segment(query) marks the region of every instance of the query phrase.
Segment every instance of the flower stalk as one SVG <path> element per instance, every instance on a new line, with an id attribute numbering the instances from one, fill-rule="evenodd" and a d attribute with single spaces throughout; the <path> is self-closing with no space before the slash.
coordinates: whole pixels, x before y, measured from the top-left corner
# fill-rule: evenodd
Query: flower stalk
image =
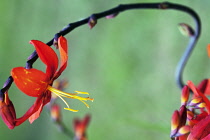
<path id="1" fill-rule="evenodd" d="M 81 97 L 77 94 L 84 94 L 89 95 L 89 93 L 85 92 L 76 91 L 76 93 L 68 93 L 64 92 L 52 87 L 53 81 L 58 78 L 63 71 L 66 67 L 66 63 L 65 61 L 68 57 L 67 48 L 59 50 L 62 55 L 61 60 L 61 65 L 60 70 L 56 71 L 58 67 L 57 59 L 53 52 L 45 47 L 46 50 L 43 50 L 42 51 L 43 47 L 37 47 L 40 42 L 32 41 L 31 43 L 36 47 L 36 51 L 35 51 L 29 56 L 25 67 L 14 68 L 11 73 L 12 77 L 10 76 L 6 82 L 1 90 L 2 96 L 3 97 L 0 101 L 1 110 L 0 111 L 2 117 L 6 125 L 11 129 L 19 125 L 28 119 L 31 123 L 38 118 L 43 108 L 46 104 L 50 102 L 51 98 L 51 93 L 57 96 L 65 103 L 67 107 L 63 109 L 75 112 L 79 111 L 71 108 L 63 97 L 80 100 L 83 103 L 89 108 L 89 105 L 84 101 L 93 101 L 93 99 L 88 97 Z M 54 44 L 59 48 L 59 38 L 69 33 L 75 29 L 83 25 L 88 24 L 91 29 L 96 26 L 98 19 L 105 18 L 109 19 L 118 16 L 122 12 L 130 10 L 150 9 L 165 10 L 175 10 L 183 12 L 188 14 L 194 18 L 195 24 L 195 31 L 189 26 L 183 22 L 181 25 L 184 30 L 189 36 L 190 39 L 187 47 L 183 55 L 178 64 L 176 72 L 176 78 L 178 86 L 183 89 L 183 93 L 180 110 L 176 110 L 173 115 L 171 123 L 172 123 L 171 134 L 172 139 L 183 135 L 187 135 L 191 131 L 191 127 L 195 121 L 190 122 L 190 125 L 186 125 L 186 118 L 193 118 L 195 115 L 193 110 L 187 110 L 185 106 L 193 106 L 195 109 L 200 108 L 198 109 L 206 108 L 208 115 L 210 112 L 210 103 L 208 99 L 203 95 L 190 83 L 188 83 L 188 87 L 184 87 L 183 76 L 183 72 L 186 64 L 193 50 L 200 35 L 201 29 L 201 24 L 198 14 L 190 8 L 182 5 L 166 2 L 161 3 L 144 3 L 126 4 L 122 4 L 118 6 L 103 12 L 97 13 L 92 14 L 91 16 L 79 21 L 75 22 L 69 24 L 59 32 L 55 34 L 54 38 L 44 45 L 42 42 L 42 46 L 50 46 Z M 28 110 L 24 116 L 18 119 L 16 117 L 15 110 L 13 105 L 11 101 L 9 100 L 8 91 L 13 82 L 14 80 L 16 84 L 25 94 L 34 97 L 38 97 L 33 106 Z M 75 136 L 76 139 L 86 139 L 86 128 L 90 120 L 89 115 L 82 120 L 75 120 L 74 124 Z M 41 61 L 47 65 L 46 73 L 44 73 L 32 68 L 34 63 L 40 56 Z M 68 130 L 62 124 L 60 116 L 60 109 L 56 107 L 52 109 L 52 116 L 54 117 L 54 121 L 60 124 L 61 128 Z M 197 98 L 188 103 L 189 93 L 189 86 L 196 95 L 202 98 L 201 99 Z M 48 59 L 44 54 L 47 49 L 48 53 L 50 57 Z M 34 91 L 30 89 L 32 84 L 33 82 L 33 87 Z M 33 72 L 33 76 L 29 74 Z M 206 121 L 210 121 L 209 117 Z M 207 114 L 200 114 L 203 115 L 205 116 Z"/>
<path id="2" fill-rule="evenodd" d="M 186 6 L 178 4 L 166 2 L 162 2 L 164 3 L 144 3 L 126 4 L 122 4 L 114 8 L 98 13 L 93 14 L 89 17 L 85 18 L 82 20 L 75 22 L 69 24 L 59 32 L 55 34 L 54 38 L 50 40 L 50 41 L 46 43 L 49 46 L 53 45 L 53 44 L 60 36 L 64 36 L 74 30 L 74 29 L 79 27 L 85 24 L 90 24 L 90 21 L 92 21 L 92 17 L 94 17 L 94 22 L 95 22 L 99 19 L 106 17 L 110 17 L 108 16 L 114 17 L 120 13 L 125 11 L 132 10 L 150 9 L 165 10 L 170 10 L 170 9 L 184 12 L 192 16 L 195 22 L 195 31 L 194 35 L 191 36 L 187 47 L 177 66 L 176 75 L 176 80 L 179 87 L 181 88 L 184 86 L 182 76 L 184 68 L 191 54 L 200 35 L 201 29 L 201 24 L 200 19 L 196 12 L 190 8 Z M 33 67 L 33 63 L 37 60 L 39 56 L 38 56 L 36 51 L 34 51 L 28 58 L 25 68 L 29 69 Z M 10 75 L 9 79 L 7 83 L 1 90 L 4 91 L 8 90 L 10 86 L 13 82 Z"/>

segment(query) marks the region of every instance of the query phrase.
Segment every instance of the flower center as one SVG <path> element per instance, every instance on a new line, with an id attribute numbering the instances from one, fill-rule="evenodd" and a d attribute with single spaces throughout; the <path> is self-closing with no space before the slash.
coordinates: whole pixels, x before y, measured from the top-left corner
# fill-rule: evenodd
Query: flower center
<path id="1" fill-rule="evenodd" d="M 67 93 L 54 88 L 50 86 L 48 86 L 47 89 L 48 90 L 55 94 L 56 95 L 66 104 L 67 108 L 64 108 L 64 109 L 75 112 L 78 112 L 78 110 L 71 109 L 68 104 L 63 97 L 74 99 L 78 99 L 79 100 L 85 104 L 88 109 L 89 107 L 89 106 L 85 101 L 89 100 L 93 102 L 94 99 L 89 97 L 81 97 L 76 95 L 81 94 L 85 94 L 89 95 L 89 94 L 88 92 L 74 91 L 77 93 Z"/>

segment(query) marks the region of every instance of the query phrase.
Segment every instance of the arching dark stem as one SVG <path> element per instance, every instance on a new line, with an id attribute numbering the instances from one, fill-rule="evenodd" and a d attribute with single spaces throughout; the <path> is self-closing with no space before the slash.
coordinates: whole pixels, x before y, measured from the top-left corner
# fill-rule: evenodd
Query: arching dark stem
<path id="1" fill-rule="evenodd" d="M 143 9 L 153 9 L 166 10 L 171 9 L 181 11 L 186 13 L 192 16 L 195 21 L 195 35 L 190 38 L 189 43 L 183 55 L 178 64 L 176 74 L 176 80 L 179 87 L 182 88 L 184 84 L 182 77 L 183 77 L 183 71 L 187 62 L 200 35 L 201 29 L 201 24 L 200 20 L 198 16 L 191 8 L 178 4 L 177 4 L 166 2 L 162 3 L 143 3 L 127 4 L 123 4 L 109 10 L 103 12 L 92 14 L 91 16 L 79 21 L 72 23 L 69 24 L 63 29 L 58 33 L 54 35 L 56 36 L 47 43 L 46 44 L 50 46 L 53 45 L 53 41 L 60 36 L 64 36 L 69 33 L 76 28 L 83 25 L 88 23 L 90 19 L 90 18 L 94 16 L 94 19 L 97 20 L 106 16 L 118 13 L 129 10 L 134 10 L 134 9 L 138 10 Z M 28 60 L 25 67 L 28 69 L 32 68 L 34 62 L 39 58 L 35 50 L 28 58 Z M 3 92 L 4 92 L 9 89 L 13 81 L 12 77 L 10 76 L 1 90 Z"/>

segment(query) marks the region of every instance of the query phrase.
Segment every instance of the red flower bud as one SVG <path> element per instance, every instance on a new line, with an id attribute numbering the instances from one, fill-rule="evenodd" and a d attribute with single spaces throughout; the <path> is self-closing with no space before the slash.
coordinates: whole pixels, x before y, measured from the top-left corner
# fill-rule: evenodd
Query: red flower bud
<path id="1" fill-rule="evenodd" d="M 90 121 L 90 116 L 88 115 L 87 114 L 83 120 L 76 119 L 74 120 L 74 124 L 75 138 L 77 140 L 87 140 L 86 134 L 86 130 L 88 125 Z"/>
<path id="2" fill-rule="evenodd" d="M 187 102 L 189 98 L 190 90 L 189 92 L 189 87 L 188 86 L 184 86 L 182 90 L 181 99 L 181 105 L 186 105 Z"/>
<path id="3" fill-rule="evenodd" d="M 0 114 L 5 124 L 7 125 L 9 129 L 13 129 L 15 127 L 15 123 L 16 115 L 15 110 L 13 104 L 10 100 L 8 94 L 8 92 L 4 92 L 6 93 L 2 93 L 3 98 L 1 98 L 0 103 Z"/>
<path id="4" fill-rule="evenodd" d="M 60 110 L 60 106 L 56 104 L 53 104 L 51 108 L 51 118 L 52 118 L 54 122 L 59 123 L 61 122 L 61 115 Z"/>

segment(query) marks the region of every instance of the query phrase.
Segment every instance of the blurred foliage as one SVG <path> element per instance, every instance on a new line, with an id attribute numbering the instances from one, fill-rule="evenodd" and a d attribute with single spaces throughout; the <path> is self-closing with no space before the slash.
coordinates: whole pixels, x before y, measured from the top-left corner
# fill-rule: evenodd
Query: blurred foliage
<path id="1" fill-rule="evenodd" d="M 155 139 L 169 139 L 170 129 L 170 119 L 173 111 L 179 107 L 180 101 L 180 90 L 175 83 L 174 76 L 176 66 L 188 42 L 188 38 L 181 35 L 177 27 L 179 23 L 187 23 L 194 27 L 193 19 L 185 13 L 170 10 L 135 10 L 123 12 L 114 19 L 100 19 L 98 23 L 91 31 L 87 25 L 77 28 L 66 36 L 69 42 L 69 66 L 61 77 L 69 79 L 70 84 L 66 91 L 71 92 L 77 90 L 90 92 L 95 101 L 90 103 L 90 109 L 87 109 L 84 105 L 77 101 L 68 101 L 72 107 L 80 109 L 78 113 L 62 110 L 63 121 L 72 130 L 72 120 L 76 117 L 84 117 L 85 113 L 90 113 L 92 118 L 87 132 L 89 140 L 108 140 L 106 139 L 125 140 L 131 138 L 135 140 L 140 139 L 154 140 Z M 1 19 L 0 34 L 0 79 L 1 86 L 10 74 L 10 70 L 14 67 L 19 66 L 24 66 L 27 58 L 33 51 L 32 45 L 28 44 L 29 40 L 35 39 L 47 42 L 60 30 L 69 23 L 74 22 L 87 17 L 94 13 L 103 11 L 114 7 L 122 3 L 153 2 L 162 2 L 155 0 L 119 0 L 111 1 L 93 0 L 89 1 L 81 0 L 17 0 L 8 1 L 2 0 L 0 7 L 1 10 L 0 15 Z M 184 80 L 191 80 L 196 83 L 203 79 L 209 77 L 209 62 L 206 52 L 206 46 L 209 42 L 209 35 L 208 31 L 210 30 L 208 12 L 210 1 L 206 0 L 199 1 L 193 0 L 185 0 L 181 1 L 175 0 L 169 2 L 175 2 L 189 6 L 193 9 L 200 15 L 202 23 L 202 32 L 201 37 L 184 72 Z M 45 140 L 70 139 L 58 131 L 55 125 L 51 122 L 49 112 L 45 109 L 38 120 L 31 124 L 27 122 L 13 130 L 9 130 L 4 123 L 0 120 L 0 133 L 1 139 L 7 140 L 16 139 Z M 31 105 L 35 99 L 27 96 L 22 93 L 13 85 L 9 92 L 11 98 L 15 106 L 19 118 Z M 38 60 L 33 67 L 44 70 L 44 65 Z"/>

